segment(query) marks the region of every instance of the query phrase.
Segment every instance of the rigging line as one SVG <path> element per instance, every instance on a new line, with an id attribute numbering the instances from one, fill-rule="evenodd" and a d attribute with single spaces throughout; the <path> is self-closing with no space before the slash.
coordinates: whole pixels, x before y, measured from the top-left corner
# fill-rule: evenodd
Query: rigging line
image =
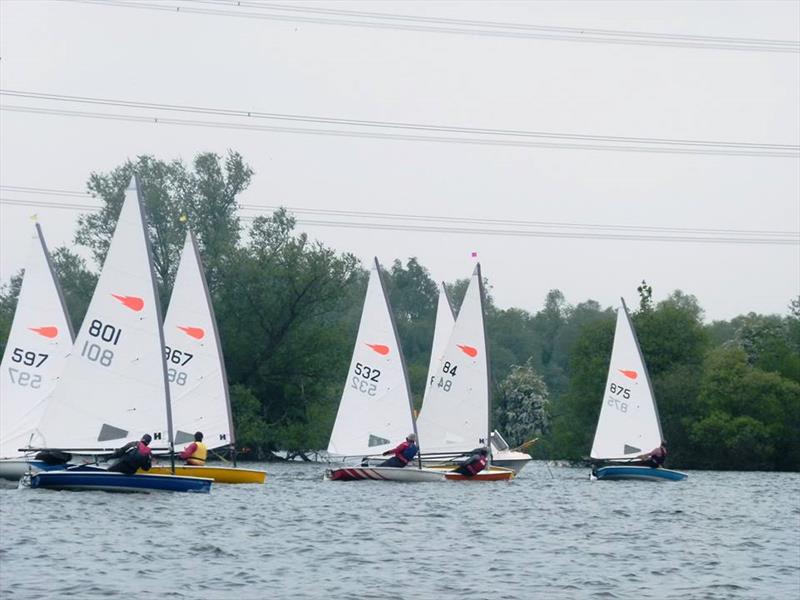
<path id="1" fill-rule="evenodd" d="M 676 147 L 659 147 L 587 144 L 558 142 L 547 142 L 459 137 L 431 136 L 346 130 L 286 127 L 227 122 L 192 120 L 137 115 L 61 110 L 2 104 L 0 111 L 122 121 L 142 123 L 200 127 L 237 130 L 262 131 L 341 137 L 403 141 L 514 147 L 632 152 L 667 154 L 679 154 L 787 158 L 798 158 L 797 152 L 781 151 L 734 150 L 722 148 Z"/>
<path id="2" fill-rule="evenodd" d="M 426 16 L 324 8 L 307 6 L 293 6 L 268 2 L 251 2 L 235 0 L 183 0 L 188 3 L 223 6 L 236 8 L 243 7 L 280 11 L 301 12 L 392 20 L 461 25 L 494 28 L 503 28 L 540 31 L 548 31 L 581 34 L 672 39 L 734 43 L 800 46 L 800 41 L 758 38 L 718 36 L 708 36 L 688 34 L 678 34 L 576 27 L 550 26 L 504 22 L 458 19 Z"/>
<path id="3" fill-rule="evenodd" d="M 148 4 L 140 1 L 134 2 L 123 0 L 61 0 L 69 2 L 96 5 L 108 7 L 129 8 L 216 16 L 344 26 L 366 28 L 433 33 L 526 39 L 534 39 L 588 43 L 597 43 L 663 47 L 675 47 L 724 50 L 787 53 L 796 53 L 800 50 L 784 46 L 710 43 L 695 43 L 688 41 L 653 39 L 628 39 L 608 37 L 592 37 L 583 35 L 549 34 L 530 31 L 500 31 L 429 26 L 419 24 L 385 23 L 370 21 L 349 20 L 337 18 L 305 17 L 298 15 L 285 15 L 215 9 L 198 8 L 182 5 Z"/>
<path id="4" fill-rule="evenodd" d="M 765 245 L 800 245 L 800 236 L 795 239 L 737 237 L 733 236 L 719 237 L 696 235 L 686 235 L 676 236 L 666 235 L 610 233 L 536 231 L 514 229 L 510 230 L 416 225 L 354 222 L 298 218 L 294 220 L 299 224 L 360 229 L 420 232 L 433 233 L 452 233 L 509 236 L 510 237 L 544 237 L 582 239 L 598 239 L 689 242 L 696 241 L 714 243 L 749 243 Z M 102 207 L 85 205 L 28 201 L 9 198 L 0 198 L 0 204 L 78 210 L 100 211 Z M 240 219 L 251 222 L 259 217 L 253 216 L 242 216 Z"/>
<path id="5" fill-rule="evenodd" d="M 510 129 L 476 128 L 394 121 L 365 120 L 254 111 L 147 102 L 35 92 L 20 90 L 0 89 L 0 96 L 6 96 L 49 101 L 157 110 L 249 118 L 268 119 L 351 126 L 414 130 L 466 134 L 511 136 L 571 140 L 648 144 L 706 146 L 730 148 L 745 148 L 800 151 L 800 145 L 776 144 L 687 139 L 597 135 Z"/>
<path id="6" fill-rule="evenodd" d="M 483 225 L 514 225 L 526 227 L 541 227 L 583 229 L 688 233 L 757 235 L 792 236 L 800 237 L 800 231 L 753 230 L 706 228 L 691 228 L 633 225 L 612 225 L 564 222 L 535 221 L 515 219 L 501 219 L 458 217 L 365 211 L 305 208 L 282 205 L 267 205 L 238 203 L 238 209 L 262 212 L 273 212 L 279 209 L 284 209 L 293 214 L 314 214 L 343 217 L 360 217 L 384 219 L 454 223 L 469 223 Z M 52 191 L 59 195 L 85 197 L 83 193 L 58 189 L 0 185 L 0 189 L 5 189 L 27 193 L 47 194 Z M 19 200 L 33 204 L 39 203 L 56 204 L 52 201 Z M 91 205 L 74 205 L 89 208 L 98 208 Z"/>

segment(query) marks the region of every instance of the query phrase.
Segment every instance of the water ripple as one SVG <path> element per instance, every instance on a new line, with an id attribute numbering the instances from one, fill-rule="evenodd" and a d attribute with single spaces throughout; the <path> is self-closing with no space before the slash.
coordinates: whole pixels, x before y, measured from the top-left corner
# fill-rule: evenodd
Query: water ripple
<path id="1" fill-rule="evenodd" d="M 264 486 L 216 486 L 208 496 L 103 494 L 0 488 L 0 598 L 20 599 L 70 597 L 75 599 L 146 595 L 195 600 L 283 598 L 302 600 L 411 598 L 429 600 L 501 598 L 505 600 L 575 599 L 800 598 L 800 508 L 800 474 L 693 472 L 684 483 L 589 482 L 586 470 L 533 463 L 514 482 L 474 485 L 323 482 L 321 464 L 267 465 L 270 476 Z"/>

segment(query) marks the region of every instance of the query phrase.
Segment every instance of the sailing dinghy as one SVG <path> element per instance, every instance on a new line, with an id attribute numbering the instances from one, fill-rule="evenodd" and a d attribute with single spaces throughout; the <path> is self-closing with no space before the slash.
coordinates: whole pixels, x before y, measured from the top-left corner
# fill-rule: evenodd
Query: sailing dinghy
<path id="1" fill-rule="evenodd" d="M 134 178 L 127 190 L 118 220 L 97 285 L 71 354 L 67 357 L 61 380 L 49 398 L 40 426 L 40 431 L 48 448 L 94 455 L 103 454 L 150 433 L 155 446 L 165 443 L 171 451 L 173 444 L 171 410 L 165 358 L 162 324 L 142 197 L 138 181 Z M 31 478 L 30 487 L 56 489 L 102 489 L 112 491 L 209 491 L 212 479 L 169 475 L 125 475 L 91 467 L 80 467 L 35 474 Z"/>
<path id="2" fill-rule="evenodd" d="M 457 322 L 443 282 L 440 286 L 433 340 L 426 387 L 418 422 L 426 441 L 426 448 L 434 448 L 435 454 L 428 453 L 422 457 L 425 466 L 457 465 L 458 458 L 467 454 L 474 448 L 475 444 L 455 442 L 456 439 L 467 440 L 481 440 L 483 423 L 476 421 L 463 421 L 460 413 L 447 414 L 433 407 L 427 412 L 426 408 L 436 400 L 427 401 L 431 392 L 445 382 L 440 376 L 444 358 Z M 510 448 L 498 431 L 492 431 L 490 439 L 492 450 L 492 465 L 511 469 L 517 474 L 531 459 L 530 455 Z M 473 286 L 471 280 L 462 308 L 464 322 L 480 320 L 480 329 L 463 324 L 460 329 L 474 330 L 478 337 L 483 327 L 483 316 L 482 305 L 476 301 L 477 284 Z M 441 437 L 446 428 L 433 426 L 429 428 L 429 420 L 438 418 L 452 422 L 448 425 L 458 433 L 450 432 L 449 436 Z M 479 372 L 485 374 L 487 392 L 485 397 L 488 402 L 488 368 Z M 477 405 L 484 396 L 475 397 Z M 428 412 L 435 413 L 429 419 Z M 482 407 L 475 410 L 481 411 Z"/>
<path id="3" fill-rule="evenodd" d="M 623 298 L 618 312 L 612 352 L 604 396 L 590 456 L 597 465 L 593 468 L 592 479 L 633 479 L 657 481 L 679 481 L 687 478 L 687 474 L 667 469 L 631 464 L 641 455 L 659 446 L 663 438 L 653 389 L 640 347 L 625 302 Z"/>
<path id="4" fill-rule="evenodd" d="M 429 380 L 425 401 L 417 423 L 421 436 L 426 441 L 425 456 L 451 457 L 462 455 L 479 446 L 487 446 L 490 439 L 491 423 L 491 391 L 489 383 L 489 362 L 484 320 L 484 293 L 480 264 L 477 264 L 471 277 L 462 305 L 436 369 Z M 490 466 L 472 479 L 490 478 L 497 470 L 510 472 L 513 476 L 514 470 L 496 466 L 490 451 Z"/>
<path id="5" fill-rule="evenodd" d="M 379 455 L 391 449 L 411 431 L 417 432 L 406 368 L 380 267 L 376 258 L 373 263 L 352 361 L 328 447 L 329 455 L 343 457 L 366 457 Z M 405 467 L 357 466 L 334 469 L 325 473 L 328 479 L 341 481 L 364 480 L 413 481 L 444 481 L 463 477 L 452 472 L 453 466 L 441 468 L 422 468 L 418 459 Z M 499 476 L 508 479 L 513 478 L 513 471 L 502 469 L 487 469 L 470 479 L 483 480 Z M 418 443 L 422 448 L 419 434 Z"/>
<path id="6" fill-rule="evenodd" d="M 165 354 L 175 432 L 175 445 L 185 447 L 194 441 L 194 431 L 204 432 L 204 442 L 210 450 L 233 445 L 235 442 L 227 379 L 218 330 L 197 244 L 190 230 L 186 236 L 169 306 L 164 322 Z M 264 483 L 266 473 L 260 470 L 208 465 L 175 465 L 175 474 L 210 478 L 219 483 Z M 168 466 L 154 466 L 146 473 L 155 474 L 168 474 L 173 472 Z"/>
<path id="7" fill-rule="evenodd" d="M 32 467 L 42 470 L 52 467 L 19 449 L 42 446 L 38 428 L 45 406 L 45 401 L 56 385 L 63 369 L 66 357 L 72 348 L 74 335 L 63 297 L 40 226 L 36 223 L 34 233 L 14 316 L 0 367 L 0 478 L 17 481 Z"/>

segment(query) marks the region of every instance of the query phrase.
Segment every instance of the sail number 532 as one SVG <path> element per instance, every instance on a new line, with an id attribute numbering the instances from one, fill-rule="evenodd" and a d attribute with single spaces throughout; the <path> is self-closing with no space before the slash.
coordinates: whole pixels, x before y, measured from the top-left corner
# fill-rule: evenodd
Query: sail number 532
<path id="1" fill-rule="evenodd" d="M 355 366 L 354 371 L 355 375 L 351 378 L 351 387 L 362 393 L 372 396 L 376 395 L 377 387 L 376 383 L 380 380 L 381 371 L 358 362 Z"/>

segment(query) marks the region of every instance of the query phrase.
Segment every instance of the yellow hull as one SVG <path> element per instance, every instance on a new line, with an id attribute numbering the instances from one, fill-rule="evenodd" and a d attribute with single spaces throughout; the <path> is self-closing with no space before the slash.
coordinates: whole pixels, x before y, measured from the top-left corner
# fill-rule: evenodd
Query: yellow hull
<path id="1" fill-rule="evenodd" d="M 492 465 L 472 477 L 467 477 L 458 473 L 450 472 L 457 466 L 452 464 L 450 465 L 424 466 L 428 470 L 444 472 L 447 480 L 484 481 L 507 481 L 514 478 L 515 472 L 511 469 Z"/>
<path id="2" fill-rule="evenodd" d="M 181 465 L 175 465 L 175 475 L 210 478 L 218 483 L 241 484 L 261 484 L 265 482 L 266 472 L 259 470 L 229 467 L 205 466 Z M 163 474 L 173 474 L 170 465 L 160 465 L 154 466 L 148 471 L 139 470 L 140 473 Z"/>

